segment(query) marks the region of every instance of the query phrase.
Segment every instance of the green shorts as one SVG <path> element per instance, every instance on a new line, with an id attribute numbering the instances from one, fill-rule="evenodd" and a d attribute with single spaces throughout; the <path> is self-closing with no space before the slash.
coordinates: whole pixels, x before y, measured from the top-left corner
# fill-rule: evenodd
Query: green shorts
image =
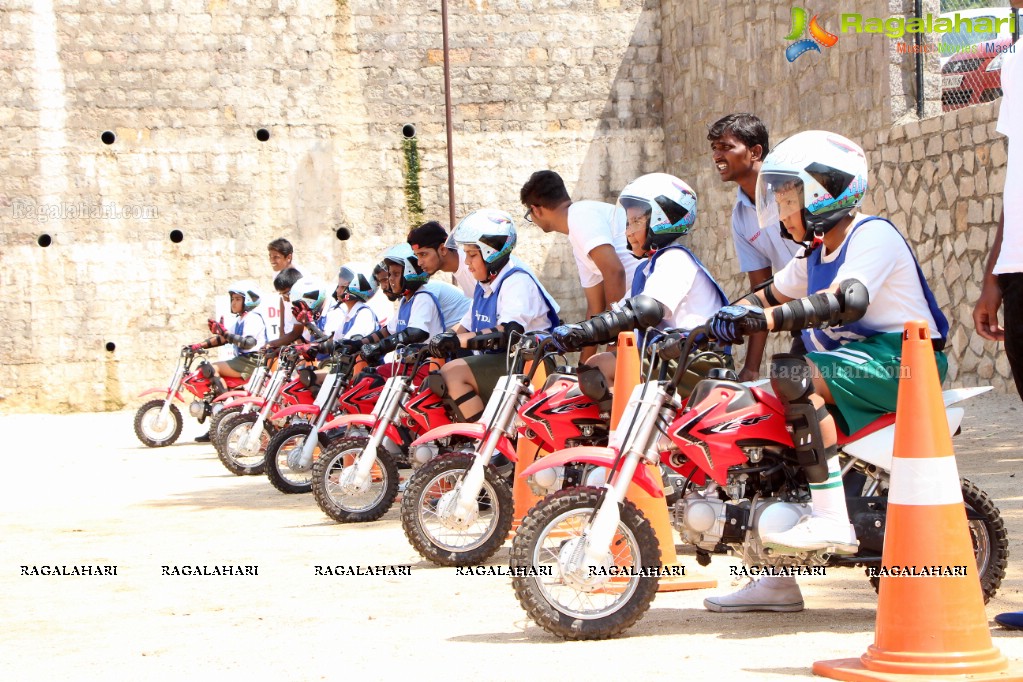
<path id="1" fill-rule="evenodd" d="M 846 344 L 832 351 L 809 352 L 806 357 L 813 362 L 832 394 L 836 409 L 832 410 L 839 428 L 847 435 L 854 433 L 885 414 L 896 411 L 902 344 L 902 333 L 886 333 Z M 939 378 L 943 381 L 947 371 L 947 358 L 943 352 L 935 352 Z"/>
<path id="2" fill-rule="evenodd" d="M 254 353 L 250 354 L 237 356 L 226 361 L 226 364 L 233 370 L 242 376 L 243 378 L 248 379 L 257 366 L 259 361 L 258 354 Z"/>
<path id="3" fill-rule="evenodd" d="M 504 352 L 490 354 L 474 355 L 463 358 L 472 373 L 477 385 L 477 392 L 485 405 L 489 400 L 497 381 L 508 372 L 507 356 Z M 545 362 L 545 368 L 548 374 L 554 372 L 554 362 L 549 358 Z"/>

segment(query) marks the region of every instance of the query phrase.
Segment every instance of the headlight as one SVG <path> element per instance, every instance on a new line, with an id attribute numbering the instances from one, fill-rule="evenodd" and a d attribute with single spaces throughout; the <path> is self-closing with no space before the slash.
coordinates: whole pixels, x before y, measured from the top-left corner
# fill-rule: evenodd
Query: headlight
<path id="1" fill-rule="evenodd" d="M 996 71 L 1000 71 L 1002 64 L 1004 53 L 999 53 L 987 66 L 985 69 L 986 72 Z"/>

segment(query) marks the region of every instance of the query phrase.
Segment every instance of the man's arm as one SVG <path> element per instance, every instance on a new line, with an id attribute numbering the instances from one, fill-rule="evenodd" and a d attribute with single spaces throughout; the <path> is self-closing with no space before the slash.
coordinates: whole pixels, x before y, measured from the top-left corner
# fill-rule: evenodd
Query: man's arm
<path id="1" fill-rule="evenodd" d="M 739 373 L 739 381 L 755 381 L 759 379 L 759 372 L 766 346 L 768 337 L 766 331 L 749 336 L 744 364 Z M 771 277 L 772 271 L 771 267 L 767 267 L 747 272 L 751 289 L 754 289 Z"/>
<path id="2" fill-rule="evenodd" d="M 597 314 L 606 310 L 610 303 L 623 299 L 626 295 L 626 276 L 625 269 L 613 246 L 609 244 L 602 244 L 592 249 L 589 253 L 590 258 L 600 271 L 603 279 L 602 285 L 604 301 L 604 305 L 601 309 L 590 312 L 590 314 Z"/>
<path id="3" fill-rule="evenodd" d="M 996 274 L 992 273 L 999 256 L 1003 237 L 1004 223 L 1004 209 L 999 219 L 998 226 L 993 245 L 986 265 L 981 294 L 974 308 L 973 317 L 976 329 L 983 338 L 994 341 L 1004 341 L 1004 329 L 998 324 L 998 313 L 1002 303 L 1002 297 Z"/>

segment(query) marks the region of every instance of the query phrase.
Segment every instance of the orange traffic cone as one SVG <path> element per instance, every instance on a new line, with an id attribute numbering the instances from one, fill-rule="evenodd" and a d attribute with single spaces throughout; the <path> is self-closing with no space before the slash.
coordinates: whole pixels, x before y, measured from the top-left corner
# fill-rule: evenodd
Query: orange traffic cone
<path id="1" fill-rule="evenodd" d="M 906 322 L 903 341 L 894 448 L 874 643 L 860 658 L 815 662 L 813 673 L 838 680 L 905 680 L 918 679 L 1021 680 L 1020 671 L 1006 660 L 992 644 L 951 441 L 947 427 L 937 369 L 927 323 L 919 321 Z"/>
<path id="2" fill-rule="evenodd" d="M 534 444 L 520 437 L 517 442 L 516 450 L 518 459 L 515 465 L 513 488 L 514 516 L 512 527 L 509 538 L 513 537 L 523 518 L 528 511 L 540 498 L 534 494 L 527 482 L 526 477 L 520 475 L 540 454 Z M 533 390 L 540 390 L 548 379 L 545 368 L 542 363 L 534 375 L 532 382 Z M 542 454 L 547 454 L 545 450 Z"/>
<path id="3" fill-rule="evenodd" d="M 634 503 L 651 523 L 658 540 L 661 556 L 661 563 L 665 573 L 678 572 L 680 575 L 666 575 L 660 578 L 658 591 L 664 592 L 717 587 L 717 580 L 687 571 L 686 567 L 678 563 L 675 548 L 673 530 L 668 517 L 667 505 L 664 498 L 654 498 L 633 482 L 627 492 L 627 498 Z M 621 332 L 618 338 L 614 390 L 610 425 L 612 430 L 616 429 L 635 386 L 640 382 L 642 369 L 634 332 Z M 650 475 L 655 482 L 662 480 L 661 470 L 656 465 L 646 464 Z"/>

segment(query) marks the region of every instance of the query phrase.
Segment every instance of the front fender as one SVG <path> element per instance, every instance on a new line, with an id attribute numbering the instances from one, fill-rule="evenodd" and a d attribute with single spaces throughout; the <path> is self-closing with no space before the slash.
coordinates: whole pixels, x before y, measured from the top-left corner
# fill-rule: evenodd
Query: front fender
<path id="1" fill-rule="evenodd" d="M 155 388 L 144 391 L 136 397 L 142 397 L 153 394 L 161 394 L 165 397 L 169 396 L 169 389 L 165 388 Z M 184 399 L 180 391 L 176 391 L 174 397 L 180 402 L 184 403 Z"/>
<path id="2" fill-rule="evenodd" d="M 248 392 L 243 390 L 233 390 L 231 391 L 227 391 L 214 398 L 213 403 L 224 402 L 229 399 L 248 395 Z"/>
<path id="3" fill-rule="evenodd" d="M 296 404 L 279 411 L 274 416 L 275 420 L 285 419 L 295 414 L 308 414 L 313 417 L 317 416 L 320 412 L 320 407 L 316 405 L 302 404 Z"/>
<path id="4" fill-rule="evenodd" d="M 617 456 L 617 451 L 611 447 L 582 446 L 557 451 L 539 459 L 522 471 L 520 476 L 526 477 L 543 470 L 565 465 L 571 462 L 581 462 L 611 469 Z M 654 498 L 664 498 L 664 493 L 662 483 L 654 479 L 650 474 L 647 466 L 642 464 L 637 467 L 632 481 Z"/>
<path id="5" fill-rule="evenodd" d="M 485 437 L 486 429 L 484 424 L 476 422 L 474 423 L 453 423 L 440 426 L 430 430 L 412 443 L 412 447 L 452 436 L 462 436 L 472 440 L 483 441 Z M 497 450 L 512 461 L 517 461 L 517 452 L 507 436 L 501 436 L 497 445 Z"/>
<path id="6" fill-rule="evenodd" d="M 329 421 L 324 424 L 321 431 L 327 431 L 335 428 L 344 427 L 352 425 L 358 425 L 367 427 L 368 429 L 372 429 L 376 422 L 376 417 L 368 414 L 344 414 Z"/>
<path id="7" fill-rule="evenodd" d="M 253 403 L 257 408 L 262 408 L 266 402 L 264 398 L 257 396 L 246 396 L 230 402 L 224 405 L 224 409 L 227 409 Z"/>

